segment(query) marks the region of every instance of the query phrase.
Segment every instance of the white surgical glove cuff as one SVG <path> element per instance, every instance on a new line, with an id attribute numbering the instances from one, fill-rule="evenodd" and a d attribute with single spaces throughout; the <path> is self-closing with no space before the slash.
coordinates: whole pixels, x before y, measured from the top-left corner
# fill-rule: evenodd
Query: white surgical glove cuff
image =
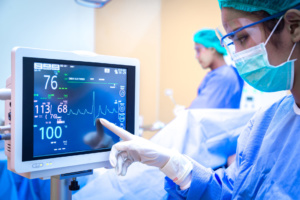
<path id="1" fill-rule="evenodd" d="M 175 183 L 180 186 L 181 190 L 183 190 L 189 188 L 191 183 L 191 172 L 193 168 L 193 165 L 191 161 L 183 155 L 179 154 L 180 153 L 176 153 L 172 155 L 171 156 L 169 160 L 160 170 Z"/>

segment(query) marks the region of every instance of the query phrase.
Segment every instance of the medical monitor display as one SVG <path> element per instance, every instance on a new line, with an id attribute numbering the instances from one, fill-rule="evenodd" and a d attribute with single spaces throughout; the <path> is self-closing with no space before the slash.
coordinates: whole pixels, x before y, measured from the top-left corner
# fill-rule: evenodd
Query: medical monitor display
<path id="1" fill-rule="evenodd" d="M 100 63 L 94 63 L 58 60 L 35 58 L 23 58 L 24 69 L 23 84 L 24 89 L 23 120 L 23 133 L 32 133 L 34 134 L 23 135 L 23 153 L 23 161 L 40 159 L 105 151 L 109 151 L 112 145 L 120 140 L 119 138 L 107 129 L 102 127 L 97 121 L 98 118 L 104 118 L 123 128 L 133 132 L 134 128 L 134 124 L 128 123 L 128 119 L 133 121 L 134 105 L 134 84 L 129 81 L 134 75 L 134 68 L 130 66 Z M 30 79 L 26 77 L 34 77 Z"/>

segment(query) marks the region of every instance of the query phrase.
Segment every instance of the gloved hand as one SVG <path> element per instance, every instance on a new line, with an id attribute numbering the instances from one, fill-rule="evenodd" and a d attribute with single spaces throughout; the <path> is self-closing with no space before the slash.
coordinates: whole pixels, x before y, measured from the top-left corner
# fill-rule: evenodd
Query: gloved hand
<path id="1" fill-rule="evenodd" d="M 140 162 L 148 165 L 157 167 L 178 185 L 184 184 L 183 188 L 190 185 L 190 173 L 192 169 L 192 165 L 191 161 L 184 156 L 177 152 L 173 150 L 168 149 L 155 144 L 150 141 L 140 137 L 133 135 L 125 130 L 111 123 L 104 119 L 100 119 L 102 125 L 109 129 L 117 135 L 124 140 L 114 145 L 113 146 L 109 157 L 111 165 L 115 167 L 117 175 L 125 175 L 129 166 L 134 162 Z M 189 181 L 187 181 L 186 177 L 189 177 Z"/>

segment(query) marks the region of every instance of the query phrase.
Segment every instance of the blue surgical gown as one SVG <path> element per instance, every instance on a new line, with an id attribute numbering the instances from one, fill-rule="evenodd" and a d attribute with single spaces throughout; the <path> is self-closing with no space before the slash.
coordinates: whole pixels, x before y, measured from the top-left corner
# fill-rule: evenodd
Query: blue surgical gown
<path id="1" fill-rule="evenodd" d="M 170 179 L 166 178 L 165 187 L 169 194 L 168 199 L 190 199 L 194 200 L 201 199 L 300 199 L 300 112 L 299 108 L 295 105 L 293 96 L 288 96 L 266 109 L 259 112 L 251 119 L 246 127 L 239 137 L 236 154 L 236 160 L 227 170 L 221 169 L 214 171 L 194 162 L 194 167 L 192 171 L 192 181 L 189 189 L 181 191 Z"/>
<path id="2" fill-rule="evenodd" d="M 200 85 L 198 89 L 198 94 L 196 98 L 192 102 L 189 108 L 193 109 L 196 108 L 240 108 L 240 103 L 243 86 L 244 81 L 242 80 L 237 71 L 235 67 L 225 65 L 218 68 L 207 73 L 207 74 Z"/>

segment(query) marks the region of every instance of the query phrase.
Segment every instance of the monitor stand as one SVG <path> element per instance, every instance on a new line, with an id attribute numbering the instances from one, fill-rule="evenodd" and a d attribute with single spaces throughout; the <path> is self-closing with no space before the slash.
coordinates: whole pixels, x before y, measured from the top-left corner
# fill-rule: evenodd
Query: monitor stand
<path id="1" fill-rule="evenodd" d="M 83 171 L 77 172 L 72 173 L 64 174 L 53 176 L 51 176 L 51 180 L 50 199 L 53 200 L 72 200 L 72 191 L 75 191 L 80 189 L 80 187 L 77 182 L 76 177 L 82 176 L 89 175 L 93 174 L 93 170 L 87 170 Z"/>

